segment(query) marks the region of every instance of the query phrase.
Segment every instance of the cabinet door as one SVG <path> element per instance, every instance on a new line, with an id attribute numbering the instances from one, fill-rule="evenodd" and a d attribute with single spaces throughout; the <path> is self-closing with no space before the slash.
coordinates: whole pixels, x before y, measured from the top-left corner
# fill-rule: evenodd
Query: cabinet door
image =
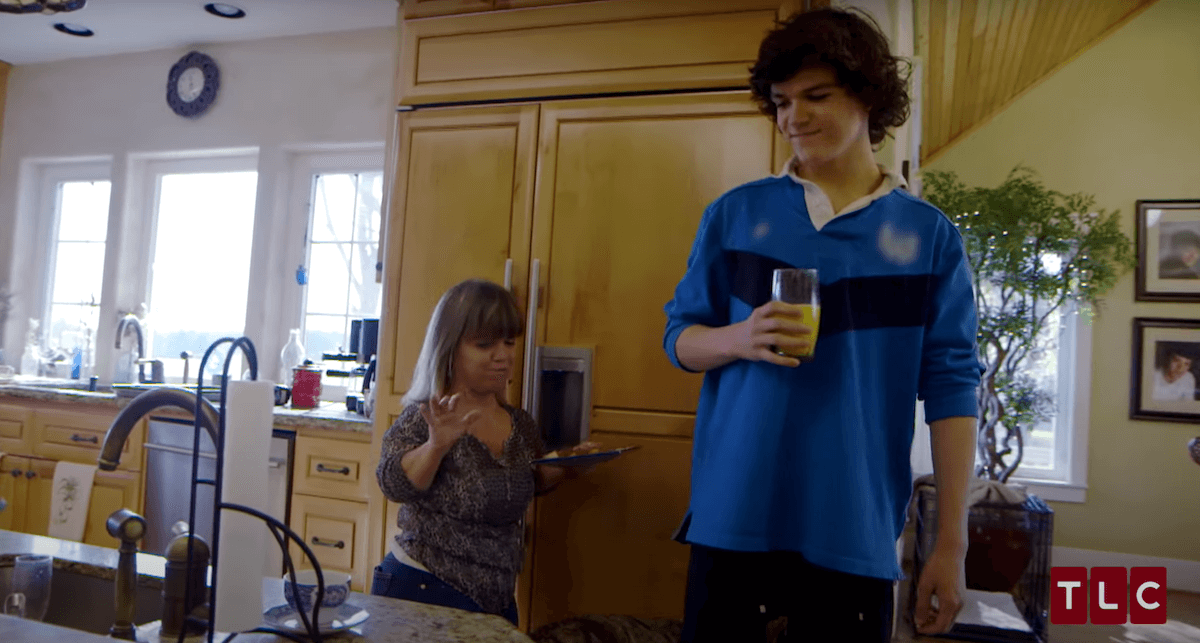
<path id="1" fill-rule="evenodd" d="M 25 477 L 27 486 L 26 493 L 26 503 L 23 532 L 44 536 L 48 534 L 51 507 L 53 496 L 53 485 L 56 461 L 37 458 L 30 458 Z"/>
<path id="2" fill-rule="evenodd" d="M 772 174 L 775 139 L 770 121 L 758 113 L 746 92 L 552 103 L 543 106 L 531 257 L 541 259 L 542 306 L 537 333 L 545 345 L 585 346 L 593 348 L 591 436 L 609 446 L 639 445 L 643 447 L 536 501 L 531 580 L 531 628 L 576 614 L 608 613 L 681 618 L 689 548 L 669 540 L 688 502 L 692 425 L 702 377 L 672 368 L 661 347 L 665 318 L 663 308 L 683 274 L 701 215 L 711 201 L 734 186 Z"/>
<path id="3" fill-rule="evenodd" d="M 139 473 L 129 472 L 117 470 L 112 472 L 96 471 L 89 505 L 88 518 L 84 532 L 83 543 L 112 548 L 119 548 L 120 542 L 109 534 L 106 527 L 107 518 L 119 509 L 126 508 L 142 514 L 139 504 Z M 151 552 L 160 555 L 166 552 Z"/>
<path id="4" fill-rule="evenodd" d="M 595 440 L 641 447 L 579 479 L 566 482 L 550 494 L 537 499 L 533 554 L 530 629 L 580 614 L 623 614 L 646 618 L 682 618 L 689 548 L 670 539 L 688 504 L 691 440 L 671 437 L 634 437 L 630 435 L 595 433 Z"/>
<path id="5" fill-rule="evenodd" d="M 296 494 L 292 499 L 290 528 L 303 538 L 306 544 L 318 559 L 323 569 L 342 571 L 352 575 L 352 591 L 369 592 L 370 571 L 367 560 L 367 540 L 369 513 L 367 503 L 339 500 Z M 300 549 L 294 543 L 289 550 L 296 569 L 311 568 Z"/>
<path id="6" fill-rule="evenodd" d="M 713 94 L 549 103 L 543 106 L 531 257 L 540 259 L 544 293 L 538 331 L 543 344 L 586 346 L 594 348 L 592 396 L 598 427 L 604 430 L 690 435 L 690 422 L 656 414 L 648 419 L 628 416 L 628 412 L 694 413 L 702 377 L 673 368 L 661 347 L 665 320 L 663 311 L 684 271 L 701 215 L 708 204 L 730 188 L 772 174 L 775 138 L 770 121 L 758 113 L 746 91 Z"/>
<path id="7" fill-rule="evenodd" d="M 0 458 L 0 500 L 4 506 L 0 511 L 0 529 L 21 532 L 24 527 L 24 515 L 27 505 L 27 485 L 24 474 L 28 470 L 29 458 L 2 454 Z"/>
<path id="8" fill-rule="evenodd" d="M 529 229 L 537 113 L 537 106 L 507 106 L 492 108 L 456 108 L 415 112 L 404 116 L 400 125 L 398 167 L 388 232 L 384 316 L 387 324 L 381 354 L 379 393 L 400 396 L 408 389 L 429 320 L 439 298 L 450 287 L 466 278 L 484 278 L 503 283 L 507 259 L 513 259 L 512 286 L 520 301 L 525 299 Z"/>

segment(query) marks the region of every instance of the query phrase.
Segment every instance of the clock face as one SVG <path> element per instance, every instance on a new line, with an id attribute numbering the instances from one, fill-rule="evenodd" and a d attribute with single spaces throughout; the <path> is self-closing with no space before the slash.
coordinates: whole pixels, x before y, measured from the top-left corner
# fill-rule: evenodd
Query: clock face
<path id="1" fill-rule="evenodd" d="M 185 102 L 191 102 L 197 99 L 200 95 L 203 89 L 205 83 L 204 72 L 198 67 L 189 67 L 181 74 L 177 84 L 176 91 L 181 100 Z"/>
<path id="2" fill-rule="evenodd" d="M 219 86 L 219 70 L 213 58 L 198 52 L 190 52 L 178 61 L 171 69 L 168 77 L 166 97 L 168 104 L 175 113 L 181 116 L 192 118 L 200 116 L 212 105 L 215 100 Z"/>

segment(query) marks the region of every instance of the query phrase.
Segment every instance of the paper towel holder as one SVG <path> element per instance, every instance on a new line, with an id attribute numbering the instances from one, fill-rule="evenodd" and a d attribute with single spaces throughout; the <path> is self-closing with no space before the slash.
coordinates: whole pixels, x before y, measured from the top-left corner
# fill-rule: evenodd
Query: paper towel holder
<path id="1" fill-rule="evenodd" d="M 311 563 L 317 579 L 318 589 L 311 620 L 306 612 L 298 611 L 298 615 L 310 639 L 315 643 L 321 643 L 323 638 L 317 626 L 317 620 L 325 589 L 323 573 L 314 553 L 300 536 L 276 518 L 251 507 L 222 501 L 222 494 L 226 416 L 229 376 L 232 361 L 237 350 L 241 349 L 249 365 L 249 379 L 257 381 L 258 373 L 256 351 L 251 340 L 245 336 L 238 338 L 226 337 L 211 343 L 201 360 L 197 378 L 191 478 L 191 491 L 188 525 L 196 524 L 197 487 L 201 484 L 214 485 L 213 512 L 213 536 L 209 548 L 211 552 L 211 582 L 210 599 L 205 617 L 187 615 L 184 621 L 206 628 L 207 643 L 213 643 L 215 631 L 217 587 L 218 583 L 220 519 L 222 510 L 230 510 L 250 515 L 264 521 L 281 549 L 286 570 L 292 581 L 296 582 L 294 564 L 289 553 L 288 540 L 295 542 Z M 199 444 L 204 400 L 202 394 L 204 367 L 216 348 L 225 343 L 232 344 L 226 354 L 219 399 L 215 471 L 215 480 L 199 480 Z M 195 584 L 192 573 L 205 573 L 195 565 L 194 539 L 187 539 L 187 549 L 184 605 L 192 604 L 191 590 Z M 290 634 L 265 628 L 258 628 L 252 631 L 272 633 L 290 638 Z M 182 643 L 189 629 L 183 626 L 178 633 L 178 642 Z M 203 587 L 203 579 L 197 586 Z"/>

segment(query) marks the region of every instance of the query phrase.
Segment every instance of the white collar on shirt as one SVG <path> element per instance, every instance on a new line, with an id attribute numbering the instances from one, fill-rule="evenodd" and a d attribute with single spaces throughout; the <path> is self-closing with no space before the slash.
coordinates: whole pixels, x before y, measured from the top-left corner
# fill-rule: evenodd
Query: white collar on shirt
<path id="1" fill-rule="evenodd" d="M 883 176 L 883 180 L 878 188 L 870 194 L 852 202 L 835 214 L 828 196 L 816 184 L 800 177 L 796 170 L 796 160 L 793 156 L 777 176 L 780 177 L 787 176 L 804 187 L 806 205 L 813 224 L 818 231 L 835 218 L 865 208 L 874 201 L 888 194 L 897 187 L 908 187 L 905 178 L 881 165 L 878 166 Z"/>

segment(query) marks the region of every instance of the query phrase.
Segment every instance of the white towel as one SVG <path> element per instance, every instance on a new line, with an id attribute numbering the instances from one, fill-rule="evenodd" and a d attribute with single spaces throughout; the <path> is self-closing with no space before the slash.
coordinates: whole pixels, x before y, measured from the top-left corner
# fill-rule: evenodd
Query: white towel
<path id="1" fill-rule="evenodd" d="M 54 478 L 48 535 L 55 538 L 73 541 L 82 541 L 87 520 L 91 494 L 97 465 L 91 465 L 59 461 L 56 465 Z"/>

